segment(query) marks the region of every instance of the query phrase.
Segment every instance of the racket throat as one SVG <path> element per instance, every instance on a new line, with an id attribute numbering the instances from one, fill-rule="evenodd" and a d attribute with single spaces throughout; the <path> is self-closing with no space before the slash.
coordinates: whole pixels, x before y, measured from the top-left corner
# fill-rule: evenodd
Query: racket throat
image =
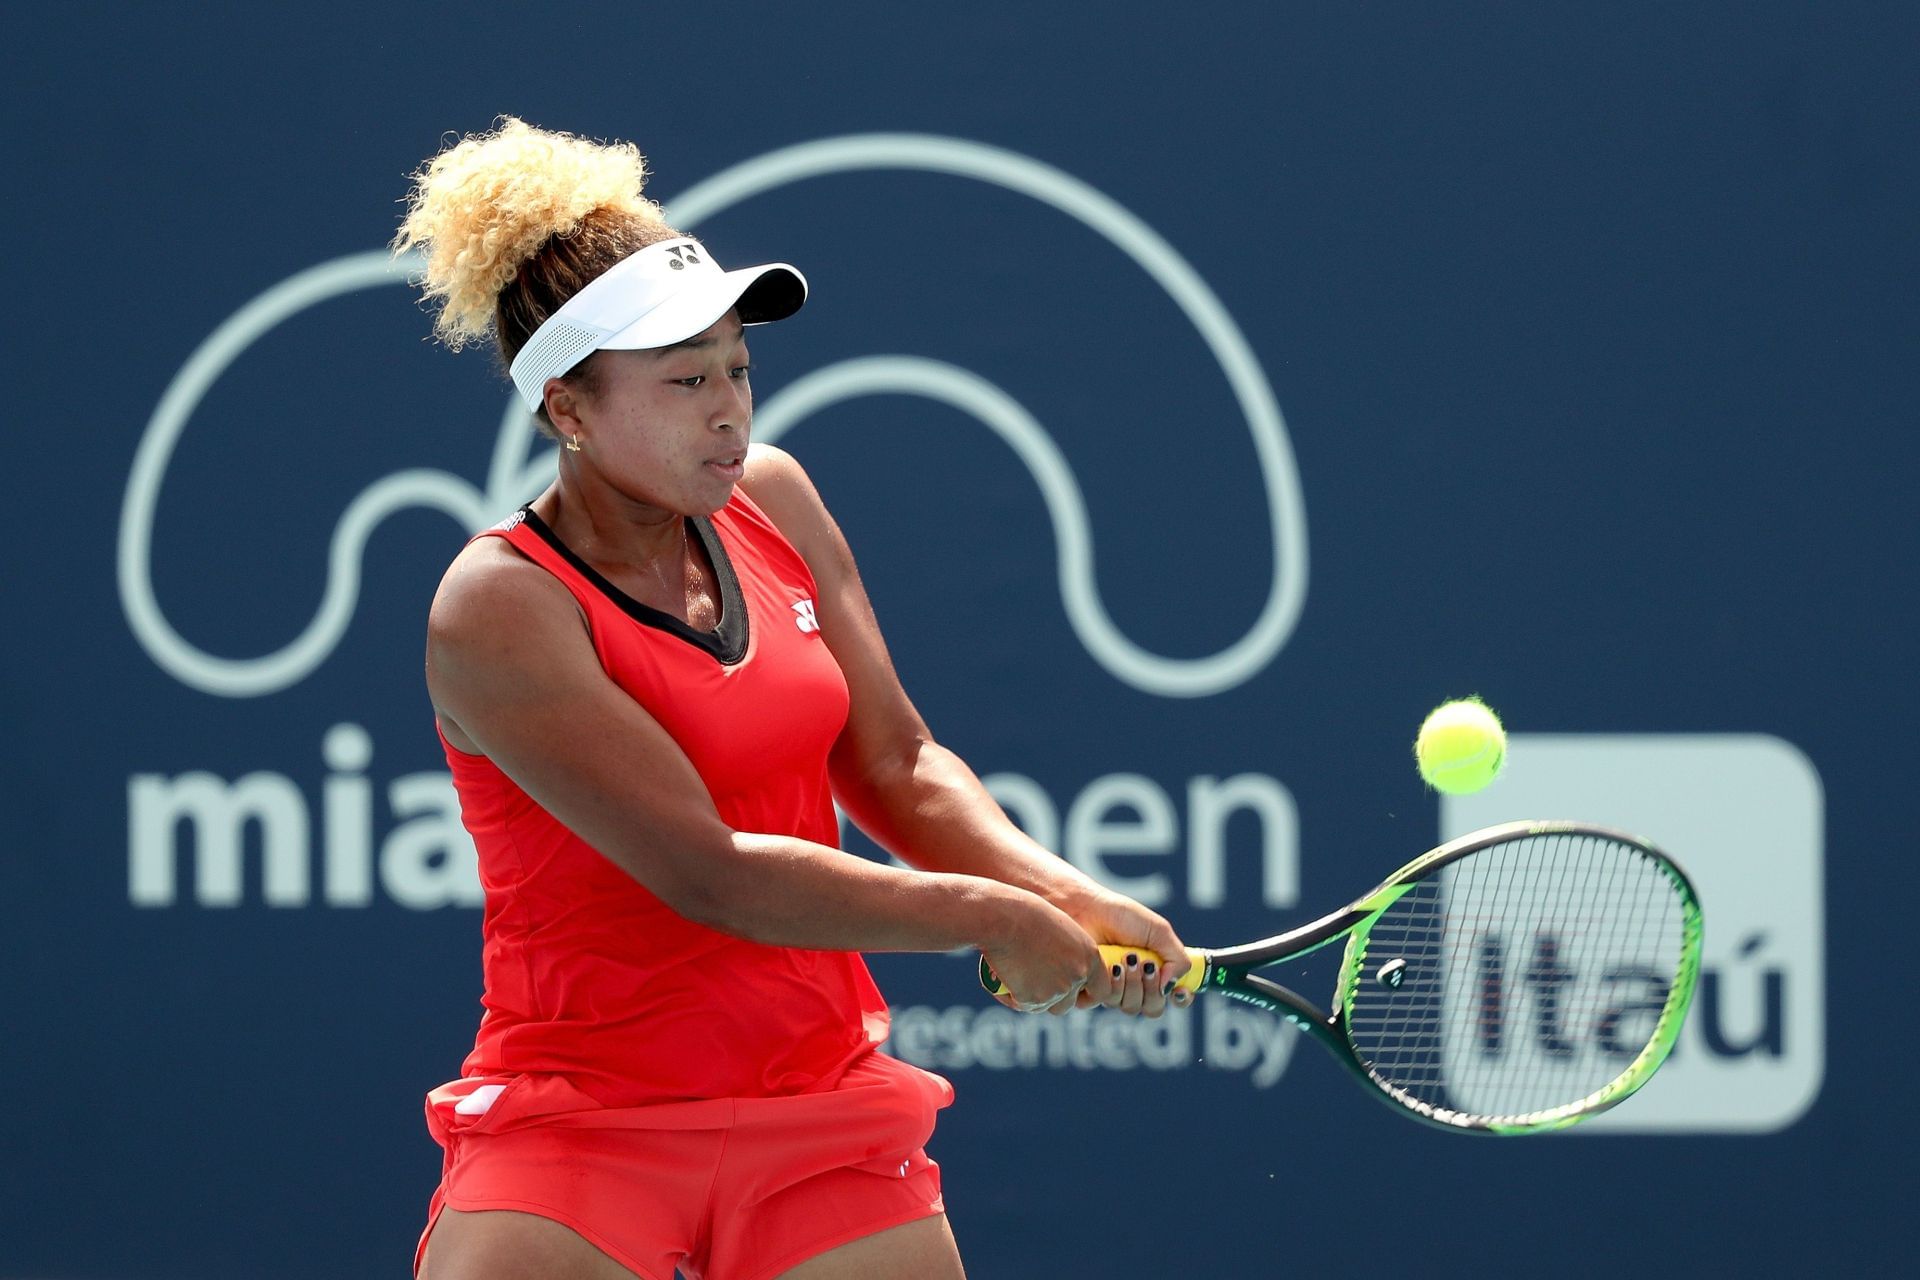
<path id="1" fill-rule="evenodd" d="M 1259 975 L 1242 975 L 1238 984 L 1222 984 L 1219 988 L 1224 994 L 1272 1013 L 1342 1057 L 1351 1059 L 1351 1052 L 1340 1014 L 1324 1015 L 1315 1007 L 1291 991 Z"/>

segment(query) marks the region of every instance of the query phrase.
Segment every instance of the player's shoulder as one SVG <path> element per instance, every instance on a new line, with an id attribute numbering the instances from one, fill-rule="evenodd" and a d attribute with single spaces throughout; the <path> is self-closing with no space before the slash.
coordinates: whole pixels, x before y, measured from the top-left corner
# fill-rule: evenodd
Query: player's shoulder
<path id="1" fill-rule="evenodd" d="M 740 485 L 748 496 L 764 508 L 768 500 L 779 501 L 784 498 L 806 496 L 818 502 L 818 496 L 810 479 L 797 459 L 784 450 L 770 444 L 757 442 L 750 445 L 745 462 L 745 473 Z"/>
<path id="2" fill-rule="evenodd" d="M 787 452 L 771 445 L 756 443 L 750 446 L 740 487 L 747 497 L 767 516 L 786 538 L 803 552 L 831 527 L 831 520 L 816 488 L 800 463 Z"/>
<path id="3" fill-rule="evenodd" d="M 443 576 L 429 611 L 429 639 L 435 647 L 464 647 L 482 638 L 500 635 L 505 628 L 521 630 L 572 612 L 572 596 L 560 581 L 501 537 L 478 537 L 461 550 Z"/>

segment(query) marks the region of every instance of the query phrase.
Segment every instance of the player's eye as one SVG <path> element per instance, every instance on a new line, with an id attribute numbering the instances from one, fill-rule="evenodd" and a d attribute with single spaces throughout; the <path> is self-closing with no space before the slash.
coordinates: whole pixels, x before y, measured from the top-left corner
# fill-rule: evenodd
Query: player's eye
<path id="1" fill-rule="evenodd" d="M 730 370 L 730 376 L 737 380 L 744 380 L 748 379 L 753 366 L 749 363 L 736 366 Z"/>
<path id="2" fill-rule="evenodd" d="M 676 384 L 686 386 L 691 388 L 701 386 L 705 380 L 705 375 L 695 375 L 690 377 L 680 378 L 673 380 Z"/>

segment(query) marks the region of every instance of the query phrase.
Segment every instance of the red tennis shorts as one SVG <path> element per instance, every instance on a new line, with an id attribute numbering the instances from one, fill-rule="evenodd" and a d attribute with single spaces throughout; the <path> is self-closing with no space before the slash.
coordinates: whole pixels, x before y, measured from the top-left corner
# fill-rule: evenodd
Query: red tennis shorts
<path id="1" fill-rule="evenodd" d="M 841 1244 L 944 1211 L 938 1167 L 923 1151 L 938 1111 L 953 1100 L 947 1080 L 876 1052 L 856 1061 L 832 1089 L 789 1097 L 703 1100 L 603 1109 L 559 1076 L 542 1075 L 459 1079 L 427 1095 L 428 1128 L 445 1151 L 442 1179 L 414 1260 L 416 1274 L 440 1209 L 521 1211 L 558 1221 L 646 1280 L 673 1280 L 676 1267 L 690 1280 L 764 1280 Z"/>

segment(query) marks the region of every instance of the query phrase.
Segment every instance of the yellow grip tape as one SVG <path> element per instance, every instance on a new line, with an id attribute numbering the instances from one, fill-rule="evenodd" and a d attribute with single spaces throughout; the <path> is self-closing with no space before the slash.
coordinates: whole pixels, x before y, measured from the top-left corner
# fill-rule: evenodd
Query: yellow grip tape
<path id="1" fill-rule="evenodd" d="M 1109 968 L 1118 965 L 1124 969 L 1128 955 L 1135 956 L 1141 967 L 1150 962 L 1158 966 L 1162 963 L 1162 957 L 1150 949 L 1109 944 L 1101 944 L 1098 950 Z M 1176 990 L 1197 991 L 1205 979 L 1208 961 L 1205 951 L 1189 948 L 1187 952 L 1192 965 L 1176 984 Z M 1005 989 L 983 956 L 980 962 L 980 977 L 982 985 L 989 993 L 998 995 Z"/>

